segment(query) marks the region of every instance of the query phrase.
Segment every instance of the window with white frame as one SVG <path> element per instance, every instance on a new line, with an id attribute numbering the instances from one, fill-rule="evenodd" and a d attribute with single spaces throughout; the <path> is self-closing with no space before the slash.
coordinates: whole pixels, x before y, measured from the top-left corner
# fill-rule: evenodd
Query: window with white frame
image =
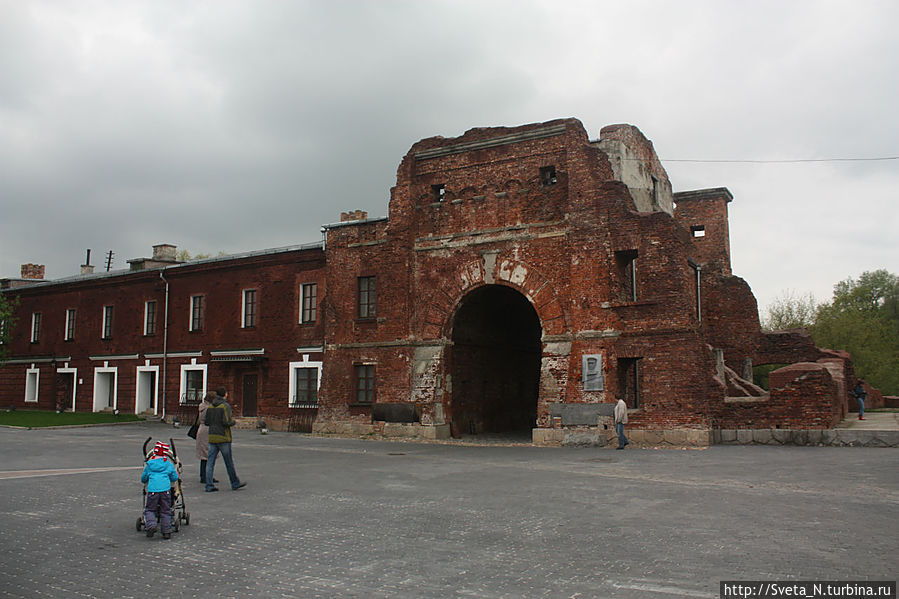
<path id="1" fill-rule="evenodd" d="M 154 300 L 145 301 L 144 326 L 144 330 L 143 332 L 144 336 L 151 336 L 155 334 L 157 315 L 157 302 Z"/>
<path id="2" fill-rule="evenodd" d="M 103 339 L 108 339 L 112 337 L 113 315 L 113 305 L 108 305 L 103 307 L 103 315 L 101 337 Z"/>
<path id="3" fill-rule="evenodd" d="M 38 400 L 39 386 L 39 380 L 40 370 L 36 368 L 30 368 L 26 370 L 25 402 L 32 403 L 36 403 Z"/>
<path id="4" fill-rule="evenodd" d="M 69 341 L 74 340 L 75 332 L 75 323 L 76 309 L 67 309 L 66 314 L 66 320 L 64 338 L 65 341 Z"/>
<path id="5" fill-rule="evenodd" d="M 241 324 L 242 328 L 251 328 L 256 326 L 257 316 L 257 289 L 244 289 L 242 295 L 242 320 Z"/>
<path id="6" fill-rule="evenodd" d="M 41 317 L 41 312 L 34 312 L 32 316 L 31 339 L 31 343 L 38 343 L 40 339 Z"/>
<path id="7" fill-rule="evenodd" d="M 189 331 L 194 332 L 203 330 L 205 313 L 205 296 L 201 295 L 191 296 L 190 305 L 189 327 Z"/>
<path id="8" fill-rule="evenodd" d="M 300 285 L 300 323 L 312 323 L 316 321 L 317 315 L 317 283 L 305 283 Z"/>
<path id="9" fill-rule="evenodd" d="M 200 402 L 206 393 L 207 373 L 207 365 L 194 363 L 181 365 L 180 400 L 180 404 L 196 404 Z"/>
<path id="10" fill-rule="evenodd" d="M 313 407 L 317 406 L 320 386 L 322 362 L 308 361 L 308 356 L 304 356 L 304 362 L 290 362 L 289 403 L 289 407 Z"/>

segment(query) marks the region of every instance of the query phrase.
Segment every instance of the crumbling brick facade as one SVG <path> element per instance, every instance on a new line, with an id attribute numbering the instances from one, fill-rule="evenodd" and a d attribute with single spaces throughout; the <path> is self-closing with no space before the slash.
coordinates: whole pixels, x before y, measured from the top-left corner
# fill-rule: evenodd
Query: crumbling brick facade
<path id="1" fill-rule="evenodd" d="M 630 405 L 630 428 L 659 431 L 831 426 L 847 412 L 846 385 L 854 380 L 849 359 L 819 350 L 802 332 L 770 334 L 760 331 L 756 302 L 747 283 L 731 273 L 727 205 L 733 198 L 725 188 L 675 193 L 650 141 L 630 125 L 607 126 L 591 142 L 579 120 L 567 119 L 512 128 L 472 129 L 457 139 L 431 138 L 417 142 L 400 162 L 386 218 L 369 219 L 364 211 L 343 212 L 339 223 L 326 226 L 325 244 L 180 264 L 135 259 L 128 274 L 80 277 L 17 289 L 20 316 L 10 363 L 0 371 L 2 403 L 50 408 L 73 393 L 75 410 L 108 408 L 107 393 L 118 408 L 145 412 L 149 370 L 158 369 L 168 414 L 197 398 L 183 396 L 186 382 L 194 394 L 224 382 L 240 415 L 289 421 L 298 409 L 312 410 L 315 430 L 326 432 L 380 432 L 428 437 L 528 430 L 536 442 L 554 443 L 570 433 L 608 435 L 612 403 L 620 396 Z M 144 331 L 148 298 L 167 308 L 167 347 Z M 815 362 L 772 374 L 770 394 L 750 383 L 752 364 Z M 31 314 L 42 313 L 47 337 L 28 343 Z M 70 341 L 58 340 L 70 309 L 77 309 L 77 336 Z M 115 337 L 99 339 L 108 305 L 115 305 Z M 192 331 L 199 296 L 205 325 Z M 245 326 L 250 301 L 254 325 Z M 308 386 L 314 365 L 315 394 Z"/>

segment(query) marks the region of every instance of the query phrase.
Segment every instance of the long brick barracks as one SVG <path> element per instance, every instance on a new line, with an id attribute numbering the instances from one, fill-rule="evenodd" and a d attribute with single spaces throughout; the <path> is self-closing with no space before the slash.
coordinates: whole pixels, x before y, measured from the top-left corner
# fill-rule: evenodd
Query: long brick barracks
<path id="1" fill-rule="evenodd" d="M 343 213 L 339 223 L 324 226 L 324 242 L 186 262 L 176 262 L 174 245 L 155 246 L 152 257 L 129 260 L 129 270 L 95 274 L 87 263 L 79 276 L 44 281 L 42 265 L 24 265 L 21 279 L 3 279 L 4 294 L 19 300 L 8 360 L 0 371 L 0 407 L 133 412 L 192 422 L 201 396 L 219 385 L 227 387 L 236 413 L 247 427 L 264 420 L 269 428 L 339 434 L 378 434 L 433 439 L 495 433 L 524 434 L 537 444 L 603 443 L 612 436 L 611 408 L 619 396 L 628 403 L 631 441 L 708 445 L 719 431 L 733 429 L 826 429 L 834 426 L 850 409 L 847 391 L 856 381 L 848 354 L 816 348 L 804 331 L 769 332 L 760 330 L 756 299 L 745 281 L 731 273 L 728 215 L 732 195 L 725 187 L 675 193 L 650 141 L 633 125 L 609 125 L 592 141 L 579 120 L 565 119 L 511 128 L 478 128 L 452 139 L 436 137 L 417 142 L 400 162 L 386 218 L 370 218 L 362 210 Z M 781 365 L 769 375 L 770 392 L 752 383 L 752 366 Z"/>

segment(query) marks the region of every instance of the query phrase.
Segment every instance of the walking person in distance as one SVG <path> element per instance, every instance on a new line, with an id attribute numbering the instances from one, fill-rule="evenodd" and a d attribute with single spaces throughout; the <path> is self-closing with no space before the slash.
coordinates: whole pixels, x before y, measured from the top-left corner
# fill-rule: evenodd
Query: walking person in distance
<path id="1" fill-rule="evenodd" d="M 618 440 L 618 447 L 615 449 L 622 450 L 630 443 L 629 442 L 624 433 L 624 427 L 627 422 L 627 406 L 623 399 L 619 398 L 614 409 L 614 418 Z"/>
<path id="2" fill-rule="evenodd" d="M 209 449 L 206 468 L 205 491 L 210 492 L 219 491 L 214 482 L 214 469 L 217 456 L 221 452 L 228 473 L 232 490 L 236 490 L 246 486 L 245 482 L 240 481 L 234 466 L 231 445 L 232 440 L 231 427 L 236 424 L 232 417 L 231 407 L 226 400 L 228 391 L 223 387 L 218 387 L 215 392 L 216 394 L 206 411 L 204 422 L 209 428 Z"/>

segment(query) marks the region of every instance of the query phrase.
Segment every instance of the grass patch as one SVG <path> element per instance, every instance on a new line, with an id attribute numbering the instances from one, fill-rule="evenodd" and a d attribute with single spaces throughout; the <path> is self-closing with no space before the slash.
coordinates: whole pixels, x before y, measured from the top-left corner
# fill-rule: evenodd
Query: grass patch
<path id="1" fill-rule="evenodd" d="M 36 428 L 41 427 L 64 426 L 132 422 L 144 419 L 133 414 L 122 414 L 116 415 L 109 413 L 71 412 L 55 413 L 57 412 L 38 411 L 16 410 L 14 411 L 0 411 L 0 425 Z"/>

